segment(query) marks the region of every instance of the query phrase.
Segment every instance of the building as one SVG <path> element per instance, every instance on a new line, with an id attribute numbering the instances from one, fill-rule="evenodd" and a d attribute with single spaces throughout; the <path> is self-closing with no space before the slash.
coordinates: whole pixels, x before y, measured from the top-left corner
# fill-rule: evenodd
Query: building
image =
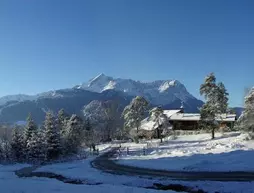
<path id="1" fill-rule="evenodd" d="M 199 125 L 201 117 L 200 114 L 186 113 L 180 111 L 176 113 L 169 117 L 169 122 L 173 125 L 173 129 L 176 130 L 195 130 L 199 128 Z M 216 116 L 216 121 L 219 123 L 220 127 L 226 127 L 233 128 L 234 124 L 236 120 L 236 115 L 234 114 L 221 114 Z"/>
<path id="2" fill-rule="evenodd" d="M 164 113 L 167 117 L 169 122 L 174 130 L 197 130 L 199 127 L 199 125 L 201 117 L 199 113 L 184 113 L 184 112 L 183 104 L 180 109 L 176 110 L 164 110 Z M 226 127 L 233 128 L 234 124 L 236 120 L 236 114 L 221 114 L 216 116 L 216 121 L 219 123 L 220 127 Z M 153 121 L 149 120 L 149 116 L 141 122 L 141 126 L 140 129 L 150 131 L 156 129 L 157 125 Z"/>

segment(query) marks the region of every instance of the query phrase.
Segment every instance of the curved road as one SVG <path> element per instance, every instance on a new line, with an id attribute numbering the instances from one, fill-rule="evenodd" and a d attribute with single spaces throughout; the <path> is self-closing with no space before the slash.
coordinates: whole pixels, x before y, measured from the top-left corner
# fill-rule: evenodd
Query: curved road
<path id="1" fill-rule="evenodd" d="M 98 157 L 93 161 L 91 163 L 92 167 L 109 173 L 121 175 L 132 175 L 144 177 L 164 177 L 169 178 L 173 180 L 186 180 L 194 181 L 198 180 L 203 181 L 207 180 L 212 181 L 254 181 L 254 172 L 196 172 L 174 171 L 170 171 L 150 169 L 134 167 L 135 166 L 128 166 L 119 164 L 110 159 L 110 158 L 114 157 L 119 149 L 120 148 L 113 148 L 112 150 Z"/>

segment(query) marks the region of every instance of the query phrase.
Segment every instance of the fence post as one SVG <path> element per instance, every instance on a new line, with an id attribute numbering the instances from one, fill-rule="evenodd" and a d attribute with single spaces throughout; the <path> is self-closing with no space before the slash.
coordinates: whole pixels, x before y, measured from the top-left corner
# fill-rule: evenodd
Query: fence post
<path id="1" fill-rule="evenodd" d="M 129 155 L 129 147 L 127 147 L 127 155 Z"/>

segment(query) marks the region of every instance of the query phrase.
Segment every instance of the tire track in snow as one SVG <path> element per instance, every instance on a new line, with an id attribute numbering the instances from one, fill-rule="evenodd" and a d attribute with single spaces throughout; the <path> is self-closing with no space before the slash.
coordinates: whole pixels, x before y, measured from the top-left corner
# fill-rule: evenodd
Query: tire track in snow
<path id="1" fill-rule="evenodd" d="M 111 159 L 115 156 L 119 148 L 113 148 L 112 150 L 98 157 L 93 161 L 91 162 L 91 166 L 104 172 L 121 175 L 137 176 L 142 177 L 164 177 L 168 178 L 172 180 L 193 181 L 243 181 L 241 182 L 248 181 L 254 181 L 254 172 L 202 172 L 197 172 L 189 171 L 191 172 L 183 171 L 176 171 L 158 170 L 154 169 L 142 168 L 132 166 L 122 165 L 115 162 Z"/>

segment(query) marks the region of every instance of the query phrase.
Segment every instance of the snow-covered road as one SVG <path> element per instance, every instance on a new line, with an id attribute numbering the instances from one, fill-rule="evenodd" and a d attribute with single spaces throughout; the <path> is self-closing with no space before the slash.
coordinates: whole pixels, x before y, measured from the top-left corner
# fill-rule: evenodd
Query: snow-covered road
<path id="1" fill-rule="evenodd" d="M 207 181 L 205 180 L 214 181 L 254 181 L 254 172 L 192 172 L 176 171 L 158 170 L 145 168 L 141 168 L 132 166 L 122 165 L 118 163 L 116 163 L 112 160 L 109 158 L 112 158 L 119 151 L 118 147 L 111 150 L 113 151 L 108 152 L 101 156 L 96 158 L 92 163 L 92 166 L 105 172 L 108 172 L 113 174 L 128 175 L 133 175 L 147 177 L 145 176 L 156 177 L 165 177 L 172 180 L 186 180 Z"/>
<path id="2" fill-rule="evenodd" d="M 61 182 L 55 179 L 42 178 L 34 177 L 24 178 L 20 178 L 15 175 L 15 171 L 30 166 L 25 164 L 18 164 L 14 165 L 0 165 L 0 181 L 1 193 L 54 193 L 58 192 L 65 193 L 82 193 L 86 192 L 97 193 L 151 193 L 158 193 L 163 191 L 142 188 L 137 186 L 128 186 L 120 184 L 116 185 L 117 184 L 110 184 L 106 183 L 98 185 L 77 185 L 66 183 Z M 175 193 L 174 191 L 170 191 L 168 192 Z M 87 172 L 86 170 L 82 172 Z"/>

